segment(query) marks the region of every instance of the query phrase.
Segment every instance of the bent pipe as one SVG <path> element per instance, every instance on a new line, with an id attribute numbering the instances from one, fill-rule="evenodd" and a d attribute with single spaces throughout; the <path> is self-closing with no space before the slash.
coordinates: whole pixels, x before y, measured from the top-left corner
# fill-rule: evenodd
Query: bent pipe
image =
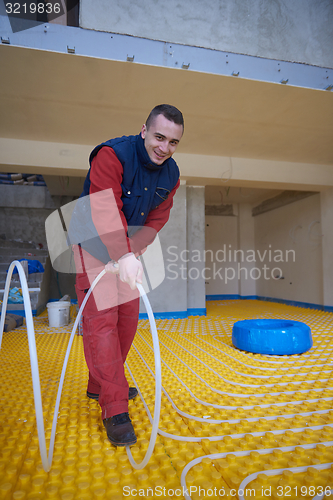
<path id="1" fill-rule="evenodd" d="M 38 436 L 40 453 L 43 467 L 46 472 L 50 470 L 52 463 L 58 414 L 62 390 L 69 357 L 75 334 L 85 306 L 93 290 L 100 280 L 107 272 L 105 269 L 95 278 L 81 305 L 74 324 L 68 344 L 65 356 L 59 384 L 54 412 L 48 457 L 47 454 L 44 425 L 40 381 L 34 328 L 31 304 L 26 276 L 23 267 L 19 261 L 13 261 L 9 267 L 4 292 L 0 323 L 0 350 L 1 348 L 10 284 L 13 271 L 16 266 L 17 268 L 21 285 L 26 319 L 32 377 Z M 155 363 L 155 374 L 156 378 L 155 391 L 155 402 L 154 417 L 149 445 L 145 456 L 141 463 L 137 464 L 131 453 L 129 445 L 126 449 L 130 463 L 137 470 L 143 469 L 149 461 L 155 445 L 158 429 L 161 405 L 161 368 L 159 344 L 155 320 L 153 314 L 150 304 L 142 285 L 137 282 L 137 287 L 144 302 L 148 315 L 153 339 Z M 134 382 L 137 387 L 134 377 L 133 378 Z"/>

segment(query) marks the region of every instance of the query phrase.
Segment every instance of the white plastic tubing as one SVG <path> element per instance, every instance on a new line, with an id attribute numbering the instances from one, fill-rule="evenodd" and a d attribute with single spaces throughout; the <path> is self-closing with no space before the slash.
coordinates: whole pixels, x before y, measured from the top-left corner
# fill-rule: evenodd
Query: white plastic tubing
<path id="1" fill-rule="evenodd" d="M 155 320 L 153 314 L 149 301 L 142 286 L 137 283 L 137 287 L 144 302 L 148 315 L 153 342 L 155 365 L 155 399 L 154 416 L 152 426 L 152 430 L 149 445 L 145 456 L 143 460 L 140 464 L 136 463 L 131 454 L 130 447 L 126 447 L 128 456 L 131 464 L 135 469 L 141 469 L 145 467 L 149 461 L 155 445 L 157 435 L 160 416 L 161 404 L 161 365 L 159 343 Z M 126 362 L 126 365 L 134 381 L 147 412 L 149 416 L 149 410 L 144 400 L 141 395 L 140 391 L 130 370 Z"/>
<path id="2" fill-rule="evenodd" d="M 47 456 L 42 403 L 36 344 L 32 312 L 27 281 L 23 267 L 19 261 L 13 261 L 8 270 L 4 293 L 0 324 L 0 349 L 1 346 L 10 285 L 12 274 L 15 267 L 17 267 L 21 285 L 23 297 L 27 329 L 34 395 L 36 418 L 40 452 L 42 462 L 44 470 L 47 472 L 51 469 L 53 455 L 57 420 L 62 390 L 69 356 L 76 331 L 84 308 L 88 300 L 90 295 L 97 284 L 107 271 L 104 270 L 96 277 L 84 299 L 77 315 L 70 337 L 65 357 L 59 384 L 55 407 L 50 441 L 49 452 Z M 137 464 L 133 458 L 129 447 L 126 447 L 130 462 L 135 469 L 143 469 L 149 461 L 155 445 L 158 429 L 161 405 L 161 372 L 160 355 L 158 337 L 156 325 L 150 303 L 142 286 L 137 283 L 137 287 L 144 301 L 149 318 L 153 340 L 155 360 L 155 378 L 156 382 L 155 393 L 155 406 L 151 437 L 145 457 L 141 463 Z"/>
<path id="3" fill-rule="evenodd" d="M 66 353 L 58 390 L 53 421 L 49 451 L 49 455 L 47 458 L 39 375 L 32 314 L 28 288 L 24 271 L 20 262 L 14 261 L 9 267 L 5 288 L 0 325 L 0 349 L 1 344 L 10 283 L 13 270 L 16 265 L 21 283 L 26 316 L 34 394 L 40 451 L 44 470 L 49 472 L 52 462 L 56 427 L 62 389 L 68 360 L 75 333 L 85 305 L 94 288 L 107 271 L 103 270 L 94 281 L 81 306 L 72 330 Z M 198 438 L 177 436 L 166 433 L 158 428 L 161 406 L 161 365 L 159 343 L 155 321 L 150 304 L 141 285 L 136 284 L 143 299 L 148 314 L 153 340 L 153 346 L 155 362 L 155 399 L 154 418 L 152 418 L 149 409 L 141 395 L 140 391 L 128 366 L 128 369 L 140 394 L 152 426 L 151 438 L 146 455 L 141 463 L 137 464 L 134 460 L 129 447 L 126 448 L 131 465 L 136 469 L 143 469 L 149 461 L 155 445 L 157 433 L 182 441 L 201 441 L 202 437 Z M 201 462 L 204 455 L 193 460 L 184 468 L 181 478 L 181 484 L 185 492 L 185 498 L 191 500 L 186 488 L 186 475 L 193 466 Z M 249 482 L 253 480 L 261 472 L 257 472 L 245 478 L 240 487 L 238 494 L 239 500 L 243 500 L 244 496 L 242 493 Z M 262 450 L 251 450 L 232 452 L 235 456 L 247 456 L 253 451 L 263 454 L 271 453 L 274 449 L 264 449 Z M 263 472 L 269 475 L 279 474 L 284 470 L 290 470 L 294 472 L 304 472 L 308 467 L 282 469 Z M 212 459 L 224 458 L 228 453 L 205 455 Z M 328 468 L 333 464 L 311 465 L 318 470 Z M 192 417 L 196 420 L 214 423 L 216 420 Z M 329 410 L 301 413 L 301 415 L 310 415 L 314 413 L 325 413 Z M 280 448 L 282 452 L 295 450 L 295 446 Z M 307 445 L 300 446 L 306 449 L 314 448 L 318 443 Z M 213 441 L 222 439 L 222 436 L 215 437 L 209 436 L 208 439 Z M 173 404 L 178 413 L 187 417 L 191 416 L 183 413 Z M 276 430 L 272 434 L 281 434 L 285 430 Z M 326 446 L 332 446 L 332 442 L 320 442 Z M 320 494 L 316 496 L 314 500 L 319 500 L 324 497 Z M 310 429 L 321 429 L 325 426 L 310 427 Z M 153 376 L 154 375 L 139 353 L 138 353 Z M 253 435 L 264 435 L 264 432 L 253 433 Z M 163 390 L 168 399 L 173 402 L 164 389 Z M 295 415 L 284 415 L 286 419 Z M 243 435 L 232 435 L 233 439 Z M 258 418 L 245 419 L 248 420 L 258 420 Z M 239 384 L 248 387 L 253 385 Z M 271 387 L 271 383 L 265 387 Z M 222 391 L 215 390 L 220 394 Z M 185 389 L 189 390 L 184 384 Z M 328 427 L 333 426 L 329 423 Z M 275 417 L 267 417 L 270 419 Z M 300 431 L 305 429 L 297 429 Z"/>
<path id="4" fill-rule="evenodd" d="M 284 452 L 294 451 L 296 446 L 277 448 L 247 450 L 205 455 L 196 458 L 186 465 L 182 472 L 181 479 L 181 485 L 183 489 L 186 500 L 192 500 L 186 485 L 186 476 L 190 469 L 202 461 L 206 457 L 212 460 L 224 458 L 231 454 L 235 456 L 242 457 L 248 456 L 254 451 L 260 454 L 268 454 L 278 449 Z M 276 469 L 269 471 L 261 471 L 248 476 L 242 482 L 236 493 L 239 500 L 245 500 L 244 493 L 245 487 L 261 473 L 269 475 L 275 475 L 280 474 L 285 470 L 289 470 L 293 472 L 305 472 L 309 466 L 318 470 L 331 468 L 332 463 L 317 465 L 311 465 L 298 468 Z M 208 417 L 202 418 L 185 413 L 176 406 L 162 385 L 162 390 L 178 414 L 186 418 L 190 418 L 197 421 L 209 423 L 220 423 L 225 422 L 234 423 L 238 423 L 241 419 L 223 420 L 215 420 Z M 210 441 L 217 441 L 222 440 L 225 436 L 213 436 L 197 437 L 187 436 L 183 437 L 167 433 L 159 429 L 159 434 L 179 441 L 196 442 L 206 439 Z M 228 406 L 214 405 L 198 399 L 195 396 L 182 380 L 176 374 L 164 360 L 163 363 L 165 366 L 177 379 L 195 400 L 208 407 L 233 408 Z M 307 427 L 294 429 L 271 430 L 270 432 L 277 435 L 284 434 L 287 430 L 291 430 L 295 432 L 302 432 L 308 429 L 317 430 L 322 430 L 325 426 L 312 426 L 308 425 Z M 160 345 L 165 348 L 174 355 L 176 359 L 192 372 L 194 376 L 199 378 L 204 382 L 202 378 L 183 361 L 170 349 L 160 341 Z M 325 442 L 297 445 L 298 448 L 309 449 L 313 449 L 319 444 L 332 447 L 333 443 L 332 441 Z M 297 415 L 308 416 L 315 414 L 322 414 L 327 413 L 331 410 L 321 410 L 317 411 L 296 413 Z M 283 415 L 264 417 L 268 420 L 272 420 L 280 417 L 288 419 L 296 416 L 296 414 L 283 414 Z M 166 334 L 164 334 L 178 346 L 198 360 L 195 355 Z M 215 389 L 205 382 L 206 386 L 215 392 L 239 397 L 239 394 L 226 393 Z M 135 346 L 134 347 L 137 353 L 146 366 L 153 377 L 154 375 L 152 371 Z M 199 360 L 201 364 L 220 378 L 224 378 L 216 372 L 201 360 Z M 230 438 L 243 438 L 246 434 L 231 434 Z M 264 436 L 266 431 L 261 432 L 247 433 L 256 436 Z M 260 417 L 242 418 L 249 421 L 259 421 Z M 183 339 L 187 342 L 202 350 L 199 346 L 187 339 Z M 237 384 L 246 387 L 257 387 L 256 385 L 250 384 Z M 321 494 L 316 496 L 314 500 L 319 500 L 324 497 Z M 139 333 L 139 337 L 152 349 L 144 338 Z M 152 424 L 152 418 L 148 409 L 147 414 Z M 286 394 L 294 394 L 296 391 L 287 391 Z M 271 405 L 256 405 L 256 407 L 265 407 Z M 255 394 L 248 394 L 243 397 L 255 396 Z M 326 424 L 326 427 L 333 427 L 333 424 Z M 264 387 L 270 387 L 274 384 L 268 384 Z M 304 390 L 299 392 L 306 393 L 310 391 Z M 267 393 L 271 395 L 283 393 L 278 393 Z M 213 356 L 207 352 L 204 353 L 209 356 Z M 304 400 L 303 401 L 316 401 L 318 400 Z M 330 400 L 333 398 L 321 398 Z M 227 380 L 228 384 L 233 382 Z M 285 406 L 289 401 L 283 403 Z"/>

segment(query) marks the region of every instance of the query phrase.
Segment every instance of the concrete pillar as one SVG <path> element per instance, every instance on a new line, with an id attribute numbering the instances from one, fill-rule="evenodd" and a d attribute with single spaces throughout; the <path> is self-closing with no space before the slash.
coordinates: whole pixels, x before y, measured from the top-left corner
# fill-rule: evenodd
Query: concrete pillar
<path id="1" fill-rule="evenodd" d="M 163 254 L 165 273 L 165 278 L 163 282 L 149 293 L 148 297 L 156 318 L 185 317 L 192 314 L 199 315 L 206 315 L 205 292 L 205 282 L 203 272 L 205 265 L 204 259 L 205 241 L 205 199 L 203 187 L 186 186 L 183 180 L 174 198 L 174 204 L 170 214 L 170 219 L 160 232 L 159 236 Z M 146 312 L 142 302 L 139 309 L 143 318 Z"/>
<path id="2" fill-rule="evenodd" d="M 199 315 L 206 314 L 205 287 L 204 271 L 205 265 L 204 259 L 205 243 L 205 188 L 198 186 L 187 186 L 186 190 L 187 200 L 187 252 L 189 262 L 187 264 L 187 306 L 188 314 Z"/>
<path id="3" fill-rule="evenodd" d="M 165 272 L 165 279 L 158 287 L 151 291 L 148 296 L 156 318 L 171 317 L 187 317 L 187 263 L 182 261 L 182 257 L 187 244 L 186 213 L 186 184 L 182 182 L 174 198 L 169 220 L 158 234 L 162 248 Z M 146 312 L 143 304 L 141 302 L 140 309 L 140 314 L 145 314 Z"/>
<path id="4" fill-rule="evenodd" d="M 322 255 L 323 277 L 323 305 L 329 308 L 333 308 L 333 233 L 332 229 L 333 219 L 333 188 L 330 188 L 320 193 L 321 213 L 322 244 Z"/>
<path id="5" fill-rule="evenodd" d="M 256 295 L 256 283 L 255 279 L 257 278 L 254 268 L 255 266 L 255 262 L 248 262 L 246 258 L 248 250 L 254 251 L 255 249 L 254 219 L 252 215 L 252 207 L 250 204 L 242 203 L 238 205 L 238 209 L 238 267 L 237 272 L 239 283 L 239 294 L 243 297 Z"/>

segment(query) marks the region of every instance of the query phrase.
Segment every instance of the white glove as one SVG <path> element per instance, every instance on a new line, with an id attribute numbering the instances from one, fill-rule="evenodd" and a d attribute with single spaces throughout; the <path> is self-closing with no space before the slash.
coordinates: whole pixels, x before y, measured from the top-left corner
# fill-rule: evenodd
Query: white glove
<path id="1" fill-rule="evenodd" d="M 119 267 L 118 263 L 114 261 L 109 261 L 105 266 L 105 270 L 113 274 L 119 274 Z"/>
<path id="2" fill-rule="evenodd" d="M 119 266 L 119 270 L 120 280 L 129 284 L 130 288 L 135 291 L 136 286 L 136 282 L 142 284 L 143 268 L 141 262 L 137 259 L 133 253 L 130 253 L 120 258 L 118 262 Z"/>

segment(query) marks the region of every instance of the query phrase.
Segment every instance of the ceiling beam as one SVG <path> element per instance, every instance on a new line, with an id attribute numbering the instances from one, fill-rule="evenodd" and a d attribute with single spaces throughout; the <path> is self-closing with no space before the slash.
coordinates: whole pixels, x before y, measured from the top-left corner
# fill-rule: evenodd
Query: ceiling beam
<path id="1" fill-rule="evenodd" d="M 252 215 L 256 216 L 269 211 L 274 210 L 281 207 L 295 202 L 305 198 L 313 195 L 318 193 L 311 191 L 308 192 L 304 191 L 303 192 L 297 191 L 285 191 L 276 196 L 263 201 L 252 209 Z"/>
<path id="2" fill-rule="evenodd" d="M 182 179 L 193 185 L 205 185 L 254 186 L 274 189 L 313 190 L 319 191 L 333 185 L 333 168 L 329 165 L 321 165 L 305 163 L 287 162 L 257 159 L 233 158 L 217 156 L 176 153 L 174 157 L 180 167 Z M 85 177 L 89 168 L 88 159 L 90 153 L 94 146 L 60 143 L 1 138 L 0 143 L 0 171 L 76 177 Z"/>

